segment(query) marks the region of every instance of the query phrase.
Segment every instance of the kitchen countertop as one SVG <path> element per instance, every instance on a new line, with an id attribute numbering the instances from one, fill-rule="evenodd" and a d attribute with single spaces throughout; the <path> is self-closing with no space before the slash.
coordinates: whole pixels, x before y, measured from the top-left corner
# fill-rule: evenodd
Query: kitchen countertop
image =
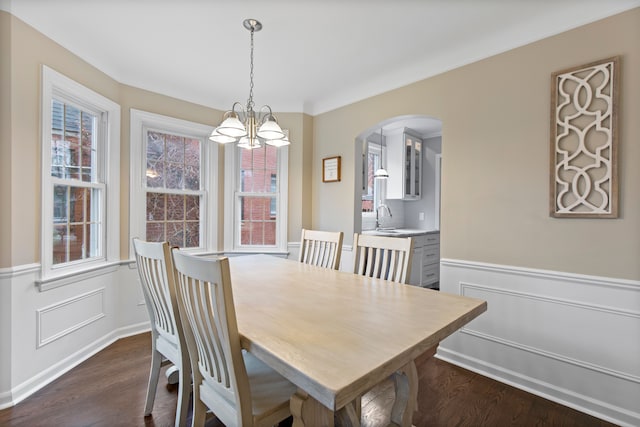
<path id="1" fill-rule="evenodd" d="M 372 230 L 363 230 L 361 234 L 370 235 L 388 236 L 395 237 L 409 237 L 429 234 L 433 233 L 437 233 L 440 231 L 438 230 L 408 229 L 402 228 L 396 228 L 392 229 Z"/>

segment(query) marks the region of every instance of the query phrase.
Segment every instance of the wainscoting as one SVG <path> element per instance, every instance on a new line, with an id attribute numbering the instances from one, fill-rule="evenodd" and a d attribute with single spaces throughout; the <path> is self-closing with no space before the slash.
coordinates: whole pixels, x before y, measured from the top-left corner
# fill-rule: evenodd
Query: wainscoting
<path id="1" fill-rule="evenodd" d="M 441 291 L 484 299 L 489 303 L 487 312 L 444 341 L 439 348 L 437 357 L 514 386 L 617 424 L 633 426 L 640 425 L 638 398 L 640 394 L 640 282 L 497 265 L 442 259 L 441 264 Z"/>
<path id="2" fill-rule="evenodd" d="M 0 365 L 0 409 L 11 406 L 15 404 L 120 338 L 149 330 L 149 321 L 135 265 L 130 262 L 123 262 L 115 268 L 104 269 L 104 274 L 95 274 L 67 284 L 42 290 L 38 284 L 40 266 L 36 264 L 0 270 Z"/>
<path id="3" fill-rule="evenodd" d="M 488 311 L 443 342 L 436 357 L 619 425 L 640 426 L 638 399 L 640 391 L 640 282 L 446 259 L 441 261 L 441 291 L 488 300 Z M 0 409 L 12 406 L 118 339 L 149 330 L 148 318 L 134 262 L 123 261 L 118 267 L 76 282 L 42 291 L 38 288 L 39 264 L 0 270 Z M 351 246 L 344 246 L 340 270 L 349 272 L 352 256 Z M 297 259 L 299 243 L 291 241 L 289 258 Z"/>

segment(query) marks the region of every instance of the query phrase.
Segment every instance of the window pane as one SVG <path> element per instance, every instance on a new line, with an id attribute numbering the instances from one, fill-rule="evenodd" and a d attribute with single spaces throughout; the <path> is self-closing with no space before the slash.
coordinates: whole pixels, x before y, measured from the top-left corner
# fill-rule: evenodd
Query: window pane
<path id="1" fill-rule="evenodd" d="M 168 161 L 176 163 L 184 163 L 184 138 L 176 135 L 166 134 L 165 137 L 167 157 Z"/>
<path id="2" fill-rule="evenodd" d="M 66 253 L 67 255 L 66 246 L 67 240 L 65 236 L 69 235 L 68 234 L 67 225 L 54 225 L 53 232 L 53 264 L 57 264 L 61 263 L 66 262 L 67 258 Z"/>
<path id="3" fill-rule="evenodd" d="M 70 189 L 69 211 L 70 213 L 70 222 L 73 223 L 83 222 L 85 219 L 85 207 L 84 205 L 86 188 L 72 187 Z"/>
<path id="4" fill-rule="evenodd" d="M 200 219 L 200 197 L 196 196 L 185 196 L 185 220 L 196 221 Z"/>
<path id="5" fill-rule="evenodd" d="M 251 236 L 250 245 L 263 245 L 264 241 L 263 230 L 264 232 L 264 223 L 260 222 L 252 222 L 250 227 L 251 231 Z"/>
<path id="6" fill-rule="evenodd" d="M 264 223 L 264 240 L 263 244 L 266 245 L 275 245 L 276 243 L 276 222 L 274 221 L 269 221 Z"/>
<path id="7" fill-rule="evenodd" d="M 185 144 L 185 164 L 191 165 L 199 167 L 200 163 L 200 141 L 197 139 L 189 138 L 185 138 L 184 142 Z"/>
<path id="8" fill-rule="evenodd" d="M 164 223 L 158 222 L 147 222 L 146 227 L 146 240 L 153 242 L 164 242 L 165 238 Z"/>
<path id="9" fill-rule="evenodd" d="M 67 261 L 71 261 L 78 260 L 86 258 L 85 249 L 84 233 L 83 231 L 84 225 L 82 224 L 69 225 L 69 234 L 67 235 L 68 243 L 68 257 Z"/>
<path id="10" fill-rule="evenodd" d="M 180 222 L 170 222 L 166 224 L 167 240 L 171 246 L 185 247 L 184 239 L 185 235 L 185 230 L 184 223 Z"/>
<path id="11" fill-rule="evenodd" d="M 181 163 L 166 162 L 166 167 L 165 173 L 166 179 L 166 188 L 171 189 L 184 189 L 184 165 Z"/>
<path id="12" fill-rule="evenodd" d="M 165 219 L 165 195 L 160 193 L 155 193 L 147 192 L 147 202 L 146 217 L 148 221 L 161 221 Z"/>
<path id="13" fill-rule="evenodd" d="M 183 220 L 184 218 L 184 196 L 180 195 L 167 195 L 167 212 L 166 217 L 168 221 Z"/>
<path id="14" fill-rule="evenodd" d="M 68 203 L 68 186 L 54 185 L 54 190 L 53 195 L 54 199 L 53 203 L 54 209 L 53 216 L 54 220 L 54 224 L 59 223 L 67 224 L 68 218 L 68 209 L 67 211 Z"/>
<path id="15" fill-rule="evenodd" d="M 184 183 L 185 189 L 194 190 L 200 190 L 200 141 L 196 139 L 185 138 L 185 150 L 184 161 L 185 165 L 184 174 Z"/>
<path id="16" fill-rule="evenodd" d="M 155 132 L 149 131 L 147 135 L 146 166 L 147 187 L 160 188 L 164 187 L 164 140 L 162 134 Z"/>
<path id="17" fill-rule="evenodd" d="M 199 236 L 199 222 L 192 221 L 186 223 L 185 228 L 185 242 L 184 247 L 200 247 Z"/>
<path id="18" fill-rule="evenodd" d="M 81 165 L 82 169 L 81 176 L 82 180 L 88 182 L 94 182 L 97 180 L 95 168 L 92 168 L 95 157 L 94 134 L 95 124 L 95 116 L 86 112 L 82 112 L 81 117 L 82 122 L 81 133 Z"/>
<path id="19" fill-rule="evenodd" d="M 81 112 L 78 108 L 69 105 L 65 105 L 64 128 L 64 137 L 66 144 L 67 155 L 66 164 L 68 167 L 66 177 L 74 179 L 80 179 L 80 118 Z"/>

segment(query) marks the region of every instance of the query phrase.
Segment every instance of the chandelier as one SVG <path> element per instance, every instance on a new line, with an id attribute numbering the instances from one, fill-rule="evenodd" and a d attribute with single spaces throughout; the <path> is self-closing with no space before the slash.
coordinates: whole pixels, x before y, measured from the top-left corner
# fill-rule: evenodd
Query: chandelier
<path id="1" fill-rule="evenodd" d="M 222 123 L 214 129 L 209 139 L 218 143 L 236 143 L 240 147 L 247 149 L 259 148 L 264 143 L 278 147 L 290 144 L 287 136 L 280 127 L 270 107 L 264 104 L 258 111 L 254 111 L 253 91 L 254 57 L 254 32 L 262 30 L 262 24 L 254 19 L 245 19 L 243 25 L 250 33 L 251 46 L 250 61 L 250 85 L 249 96 L 245 108 L 240 102 L 235 102 L 230 111 L 225 112 Z"/>

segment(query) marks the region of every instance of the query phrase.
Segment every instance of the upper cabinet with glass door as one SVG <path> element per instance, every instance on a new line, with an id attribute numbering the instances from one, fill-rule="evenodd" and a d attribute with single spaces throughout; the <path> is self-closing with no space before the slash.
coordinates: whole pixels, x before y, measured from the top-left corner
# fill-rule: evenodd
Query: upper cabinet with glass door
<path id="1" fill-rule="evenodd" d="M 389 174 L 387 186 L 387 199 L 418 200 L 422 198 L 422 139 L 416 134 L 409 129 L 405 128 L 400 135 L 394 136 L 390 135 L 387 139 L 389 164 L 388 168 Z"/>

